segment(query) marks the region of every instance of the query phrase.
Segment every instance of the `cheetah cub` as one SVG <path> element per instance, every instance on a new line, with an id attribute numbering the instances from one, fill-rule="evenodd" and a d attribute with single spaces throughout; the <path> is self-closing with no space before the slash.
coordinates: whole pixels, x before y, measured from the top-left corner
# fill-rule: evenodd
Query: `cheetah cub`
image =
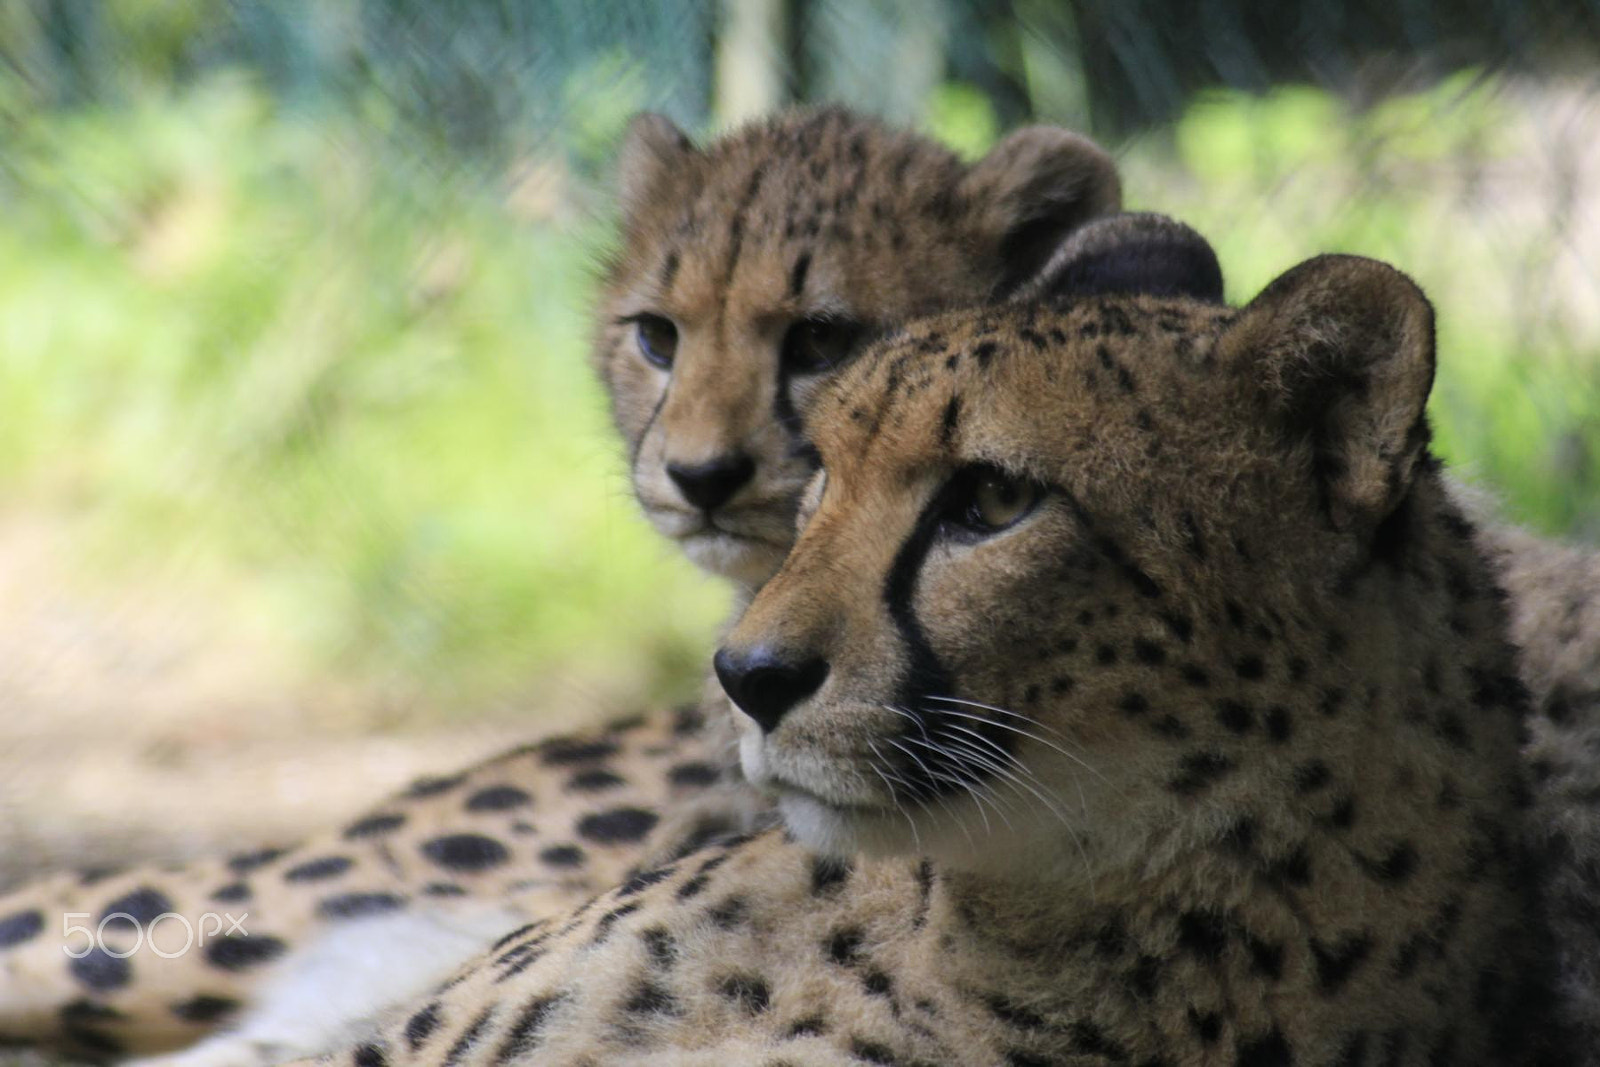
<path id="1" fill-rule="evenodd" d="M 340 1064 L 838 1064 L 1495 1065 L 1568 1062 L 1542 1012 L 1541 945 L 1519 838 L 1526 796 L 1517 749 L 1528 697 L 1517 679 L 1503 599 L 1432 454 L 1424 409 L 1434 373 L 1433 311 L 1416 285 L 1389 266 L 1351 256 L 1321 256 L 1290 270 L 1241 310 L 1185 296 L 1115 293 L 1146 268 L 1118 255 L 1079 271 L 1060 305 L 953 312 L 917 321 L 876 344 L 819 395 L 807 423 L 824 466 L 804 499 L 798 544 L 716 653 L 717 674 L 738 708 L 743 772 L 776 799 L 785 827 L 643 872 L 569 916 L 516 930 Z"/>

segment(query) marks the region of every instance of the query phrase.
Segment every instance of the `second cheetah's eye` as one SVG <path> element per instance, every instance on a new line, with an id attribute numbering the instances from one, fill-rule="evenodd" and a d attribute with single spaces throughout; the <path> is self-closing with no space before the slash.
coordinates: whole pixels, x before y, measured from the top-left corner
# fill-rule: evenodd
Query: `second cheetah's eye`
<path id="1" fill-rule="evenodd" d="M 950 484 L 942 517 L 946 525 L 970 536 L 988 536 L 1011 526 L 1030 514 L 1044 495 L 1042 487 L 1030 481 L 1016 478 L 990 465 L 980 464 L 965 469 L 957 474 Z"/>
<path id="2" fill-rule="evenodd" d="M 811 316 L 794 322 L 787 330 L 782 343 L 780 357 L 784 370 L 792 374 L 809 375 L 833 369 L 846 360 L 864 333 L 860 324 L 844 319 L 820 316 Z"/>
<path id="3" fill-rule="evenodd" d="M 661 369 L 670 369 L 674 360 L 678 339 L 677 328 L 671 320 L 659 315 L 643 314 L 635 318 L 637 339 L 640 351 L 646 361 Z"/>

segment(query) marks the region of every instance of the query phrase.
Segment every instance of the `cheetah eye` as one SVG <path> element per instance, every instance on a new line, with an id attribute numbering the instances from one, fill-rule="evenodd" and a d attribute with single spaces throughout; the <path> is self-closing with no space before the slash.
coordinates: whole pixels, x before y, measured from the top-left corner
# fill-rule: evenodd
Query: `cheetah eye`
<path id="1" fill-rule="evenodd" d="M 941 513 L 941 522 L 951 530 L 971 536 L 986 537 L 1014 525 L 1032 512 L 1044 495 L 1044 488 L 1030 481 L 1014 477 L 991 465 L 978 464 L 958 472 L 947 487 L 945 505 Z"/>
<path id="2" fill-rule="evenodd" d="M 807 375 L 819 373 L 836 368 L 846 360 L 864 333 L 862 325 L 846 319 L 818 316 L 812 316 L 795 321 L 787 330 L 782 343 L 780 357 L 784 370 L 792 374 Z"/>
<path id="3" fill-rule="evenodd" d="M 670 369 L 675 356 L 678 339 L 677 328 L 671 320 L 661 316 L 647 313 L 635 317 L 637 340 L 641 354 L 647 362 L 661 369 Z"/>

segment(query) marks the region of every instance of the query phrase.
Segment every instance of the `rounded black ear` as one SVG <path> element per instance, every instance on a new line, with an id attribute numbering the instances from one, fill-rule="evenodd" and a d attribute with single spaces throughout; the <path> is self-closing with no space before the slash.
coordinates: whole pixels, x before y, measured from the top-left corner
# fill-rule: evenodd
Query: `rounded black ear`
<path id="1" fill-rule="evenodd" d="M 1256 398 L 1265 419 L 1292 449 L 1304 451 L 1325 512 L 1334 528 L 1355 533 L 1373 530 L 1405 497 L 1430 437 L 1424 413 L 1435 370 L 1434 318 L 1431 306 L 1418 286 L 1403 273 L 1381 262 L 1350 255 L 1324 255 L 1297 266 L 1278 278 L 1242 310 L 1220 338 L 1217 351 L 1224 365 L 1243 377 L 1246 394 Z"/>
<path id="2" fill-rule="evenodd" d="M 624 216 L 631 216 L 671 174 L 675 166 L 679 166 L 696 151 L 688 136 L 668 118 L 657 113 L 641 112 L 632 118 L 620 146 L 616 167 L 619 200 Z"/>
<path id="3" fill-rule="evenodd" d="M 1190 226 L 1155 213 L 1124 213 L 1091 221 L 1064 241 L 1036 276 L 1017 292 L 1020 300 L 1047 300 L 1108 294 L 1146 294 L 1156 296 L 1183 296 L 1218 304 L 1223 299 L 1223 277 L 1216 255 L 1206 240 Z"/>
<path id="4" fill-rule="evenodd" d="M 1013 131 L 965 174 L 960 187 L 964 201 L 972 206 L 981 239 L 1000 252 L 1001 272 L 994 293 L 1003 298 L 1035 275 L 1066 236 L 1090 220 L 1121 208 L 1121 184 L 1113 159 L 1093 141 L 1058 127 L 1032 126 Z"/>

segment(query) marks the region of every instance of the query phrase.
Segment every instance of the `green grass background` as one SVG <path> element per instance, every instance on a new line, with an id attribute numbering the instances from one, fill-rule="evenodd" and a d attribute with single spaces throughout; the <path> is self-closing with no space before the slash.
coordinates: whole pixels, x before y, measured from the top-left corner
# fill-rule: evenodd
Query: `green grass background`
<path id="1" fill-rule="evenodd" d="M 0 86 L 0 516 L 43 513 L 80 535 L 83 572 L 110 586 L 178 557 L 230 607 L 273 628 L 318 672 L 376 678 L 441 704 L 492 700 L 549 674 L 663 694 L 691 694 L 726 597 L 652 536 L 634 509 L 586 355 L 594 263 L 611 238 L 603 176 L 609 151 L 634 104 L 624 79 L 572 92 L 562 145 L 521 152 L 512 164 L 466 168 L 373 132 L 394 124 L 380 97 L 331 113 L 288 105 L 241 77 L 211 76 L 182 88 L 150 89 L 130 104 L 34 110 Z M 1324 250 L 1374 254 L 1411 272 L 1436 300 L 1444 356 L 1432 414 L 1444 455 L 1501 495 L 1513 515 L 1545 532 L 1593 537 L 1600 529 L 1600 349 L 1583 301 L 1553 293 L 1573 272 L 1548 224 L 1527 224 L 1493 182 L 1516 163 L 1532 121 L 1504 85 L 1465 77 L 1358 113 L 1316 89 L 1204 96 L 1173 126 L 1117 147 L 1131 204 L 1182 216 L 1215 241 L 1234 299 L 1244 299 L 1297 260 Z M 948 84 L 929 103 L 927 128 L 968 154 L 980 154 L 999 132 L 980 95 Z M 1495 194 L 1474 200 L 1473 175 Z"/>

